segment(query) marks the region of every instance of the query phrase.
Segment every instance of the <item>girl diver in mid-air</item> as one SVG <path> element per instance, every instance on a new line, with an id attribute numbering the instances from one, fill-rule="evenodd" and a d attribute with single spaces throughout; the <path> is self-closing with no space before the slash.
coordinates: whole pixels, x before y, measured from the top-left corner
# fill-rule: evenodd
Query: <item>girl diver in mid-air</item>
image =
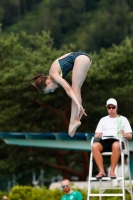
<path id="1" fill-rule="evenodd" d="M 52 64 L 49 71 L 49 75 L 44 76 L 43 74 L 39 74 L 29 79 L 29 81 L 32 85 L 36 87 L 38 91 L 44 94 L 51 93 L 49 92 L 54 92 L 58 87 L 58 85 L 61 85 L 64 89 L 69 97 L 72 99 L 71 112 L 70 122 L 69 125 L 68 132 L 71 137 L 73 137 L 77 129 L 81 124 L 80 119 L 81 121 L 82 115 L 88 116 L 87 115 L 82 106 L 81 92 L 81 88 L 84 81 L 86 77 L 87 73 L 92 61 L 91 60 L 90 56 L 86 53 L 82 52 L 72 52 L 64 55 L 60 57 L 52 63 Z M 68 82 L 64 79 L 71 70 L 72 72 L 72 86 L 70 86 Z"/>

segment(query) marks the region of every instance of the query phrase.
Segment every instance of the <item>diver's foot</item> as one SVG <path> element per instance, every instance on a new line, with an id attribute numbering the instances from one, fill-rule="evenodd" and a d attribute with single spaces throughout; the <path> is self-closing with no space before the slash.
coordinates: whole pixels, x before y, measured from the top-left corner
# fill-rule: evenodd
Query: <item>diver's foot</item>
<path id="1" fill-rule="evenodd" d="M 77 129 L 81 124 L 82 123 L 78 120 L 77 120 L 73 122 L 70 122 L 69 127 L 68 134 L 69 132 L 70 137 L 73 137 Z"/>

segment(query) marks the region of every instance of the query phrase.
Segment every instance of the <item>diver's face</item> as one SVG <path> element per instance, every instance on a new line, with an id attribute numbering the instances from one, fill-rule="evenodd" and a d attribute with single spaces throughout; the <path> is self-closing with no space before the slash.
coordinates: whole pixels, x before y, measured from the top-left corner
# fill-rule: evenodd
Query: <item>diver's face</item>
<path id="1" fill-rule="evenodd" d="M 50 79 L 51 80 L 46 81 L 47 86 L 46 87 L 44 91 L 44 94 L 47 94 L 51 92 L 54 92 L 56 88 L 57 90 L 58 86 L 58 85 Z"/>

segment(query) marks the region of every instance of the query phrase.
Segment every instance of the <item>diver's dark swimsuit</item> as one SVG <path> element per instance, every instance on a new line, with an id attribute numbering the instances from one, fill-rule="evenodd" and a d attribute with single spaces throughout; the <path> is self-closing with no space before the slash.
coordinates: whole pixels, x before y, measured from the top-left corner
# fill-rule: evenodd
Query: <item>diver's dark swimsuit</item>
<path id="1" fill-rule="evenodd" d="M 81 55 L 85 55 L 90 58 L 90 62 L 91 60 L 90 56 L 86 53 L 82 52 L 73 52 L 71 53 L 67 56 L 63 58 L 58 60 L 58 62 L 59 62 L 62 73 L 62 78 L 65 78 L 70 71 L 72 71 L 74 64 L 75 59 L 79 56 Z"/>

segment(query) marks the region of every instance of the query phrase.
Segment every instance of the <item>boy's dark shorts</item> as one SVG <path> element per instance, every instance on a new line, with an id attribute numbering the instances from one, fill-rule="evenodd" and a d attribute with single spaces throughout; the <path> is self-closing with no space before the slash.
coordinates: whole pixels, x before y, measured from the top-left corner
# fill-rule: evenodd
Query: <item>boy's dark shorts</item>
<path id="1" fill-rule="evenodd" d="M 115 139 L 103 139 L 105 140 L 100 139 L 100 140 L 96 142 L 98 142 L 102 145 L 103 149 L 102 152 L 112 152 L 112 144 L 117 141 L 119 142 L 119 140 Z"/>

